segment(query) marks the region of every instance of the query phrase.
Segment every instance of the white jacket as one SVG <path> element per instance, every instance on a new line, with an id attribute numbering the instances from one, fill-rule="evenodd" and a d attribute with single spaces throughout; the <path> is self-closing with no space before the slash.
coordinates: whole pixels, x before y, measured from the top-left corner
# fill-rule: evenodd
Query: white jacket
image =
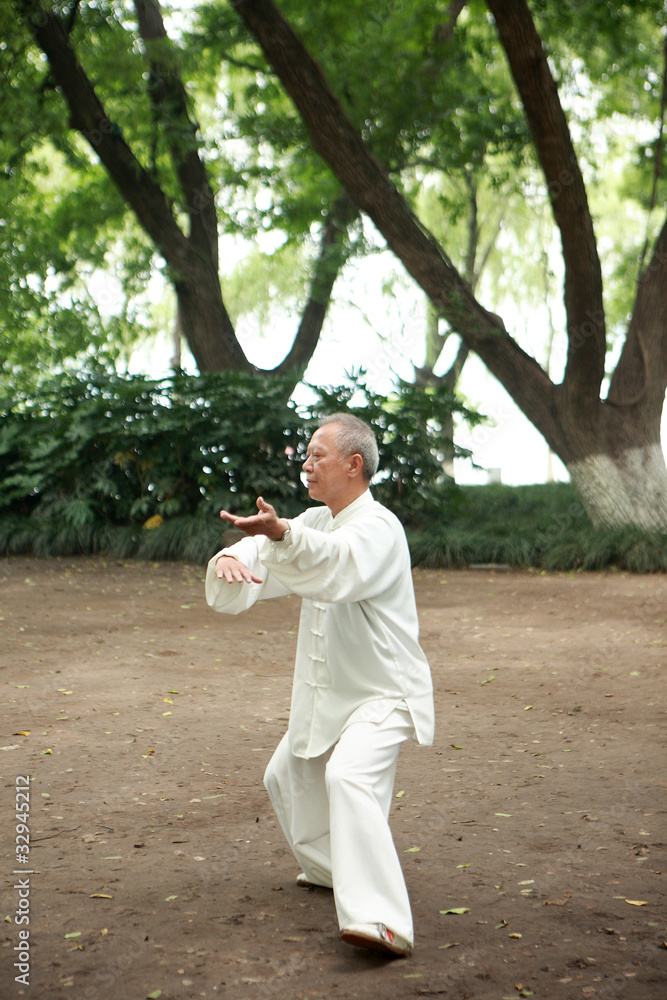
<path id="1" fill-rule="evenodd" d="M 382 721 L 400 703 L 408 706 L 419 743 L 429 745 L 433 742 L 434 718 L 432 682 L 428 663 L 418 641 L 418 621 L 407 540 L 399 520 L 367 492 L 334 517 L 327 506 L 309 508 L 289 523 L 291 530 L 283 542 L 272 542 L 265 536 L 249 536 L 213 556 L 207 567 L 206 600 L 214 610 L 237 615 L 258 601 L 292 593 L 302 597 L 289 727 L 290 748 L 297 757 L 317 757 L 330 748 L 352 721 Z M 221 554 L 234 554 L 264 581 L 260 584 L 229 582 L 216 576 L 215 565 Z"/>

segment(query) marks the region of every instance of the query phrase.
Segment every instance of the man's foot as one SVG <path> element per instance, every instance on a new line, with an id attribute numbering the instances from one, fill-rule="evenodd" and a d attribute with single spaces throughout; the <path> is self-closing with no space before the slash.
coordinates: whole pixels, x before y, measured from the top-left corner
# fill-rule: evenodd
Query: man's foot
<path id="1" fill-rule="evenodd" d="M 412 946 L 407 940 L 396 934 L 384 925 L 379 924 L 364 924 L 354 925 L 342 930 L 340 934 L 341 940 L 351 945 L 401 956 L 408 956 L 412 950 Z"/>
<path id="2" fill-rule="evenodd" d="M 314 882 L 309 879 L 306 874 L 302 872 L 297 876 L 296 880 L 297 886 L 304 888 L 318 888 L 331 889 L 331 887 L 322 885 L 322 884 Z"/>

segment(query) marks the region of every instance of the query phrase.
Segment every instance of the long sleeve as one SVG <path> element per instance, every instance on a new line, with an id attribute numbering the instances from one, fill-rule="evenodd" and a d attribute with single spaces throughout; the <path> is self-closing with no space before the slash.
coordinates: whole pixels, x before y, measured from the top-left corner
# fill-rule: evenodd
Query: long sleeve
<path id="1" fill-rule="evenodd" d="M 392 587 L 400 572 L 405 570 L 402 560 L 396 559 L 396 530 L 388 515 L 386 520 L 374 510 L 368 516 L 373 529 L 369 532 L 369 519 L 362 516 L 350 523 L 328 532 L 312 527 L 299 520 L 291 522 L 291 531 L 288 543 L 273 543 L 264 538 L 259 548 L 259 558 L 265 567 L 292 592 L 308 599 L 328 603 L 344 603 L 370 600 Z"/>
<path id="2" fill-rule="evenodd" d="M 213 610 L 235 615 L 249 609 L 257 601 L 286 595 L 291 592 L 286 586 L 273 576 L 260 560 L 259 550 L 263 542 L 269 542 L 263 536 L 247 537 L 215 554 L 209 562 L 207 568 L 205 591 L 207 603 Z M 263 579 L 261 584 L 236 582 L 230 583 L 217 577 L 215 569 L 218 558 L 226 554 L 234 555 L 254 573 Z"/>

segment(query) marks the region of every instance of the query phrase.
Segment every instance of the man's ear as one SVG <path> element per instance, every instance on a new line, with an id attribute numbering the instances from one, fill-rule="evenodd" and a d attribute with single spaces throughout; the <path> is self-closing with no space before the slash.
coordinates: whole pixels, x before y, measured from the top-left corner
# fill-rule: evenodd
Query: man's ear
<path id="1" fill-rule="evenodd" d="M 356 453 L 348 456 L 349 470 L 349 474 L 350 478 L 355 478 L 360 475 L 362 475 L 363 469 L 363 460 L 360 454 Z"/>

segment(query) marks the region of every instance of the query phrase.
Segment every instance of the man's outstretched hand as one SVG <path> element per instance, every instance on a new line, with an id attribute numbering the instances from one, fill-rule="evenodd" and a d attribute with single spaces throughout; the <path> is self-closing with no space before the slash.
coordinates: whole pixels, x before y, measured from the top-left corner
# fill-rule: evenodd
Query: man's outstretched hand
<path id="1" fill-rule="evenodd" d="M 280 540 L 289 526 L 286 520 L 278 518 L 274 508 L 261 497 L 257 499 L 258 514 L 247 517 L 241 517 L 224 510 L 220 511 L 220 517 L 248 535 L 255 535 L 262 534 L 275 541 Z M 233 556 L 221 555 L 216 562 L 216 574 L 218 578 L 224 579 L 229 583 L 237 582 L 256 583 L 263 583 L 262 579 L 255 574 L 242 562 Z"/>
<path id="2" fill-rule="evenodd" d="M 258 514 L 247 517 L 241 517 L 224 510 L 220 511 L 220 517 L 248 535 L 254 536 L 259 534 L 264 535 L 275 542 L 280 540 L 289 526 L 287 521 L 278 517 L 274 508 L 260 496 L 257 500 Z"/>
<path id="3" fill-rule="evenodd" d="M 218 578 L 224 579 L 229 583 L 239 582 L 242 583 L 263 583 L 262 579 L 252 572 L 244 563 L 232 556 L 221 555 L 216 562 L 215 571 Z"/>

